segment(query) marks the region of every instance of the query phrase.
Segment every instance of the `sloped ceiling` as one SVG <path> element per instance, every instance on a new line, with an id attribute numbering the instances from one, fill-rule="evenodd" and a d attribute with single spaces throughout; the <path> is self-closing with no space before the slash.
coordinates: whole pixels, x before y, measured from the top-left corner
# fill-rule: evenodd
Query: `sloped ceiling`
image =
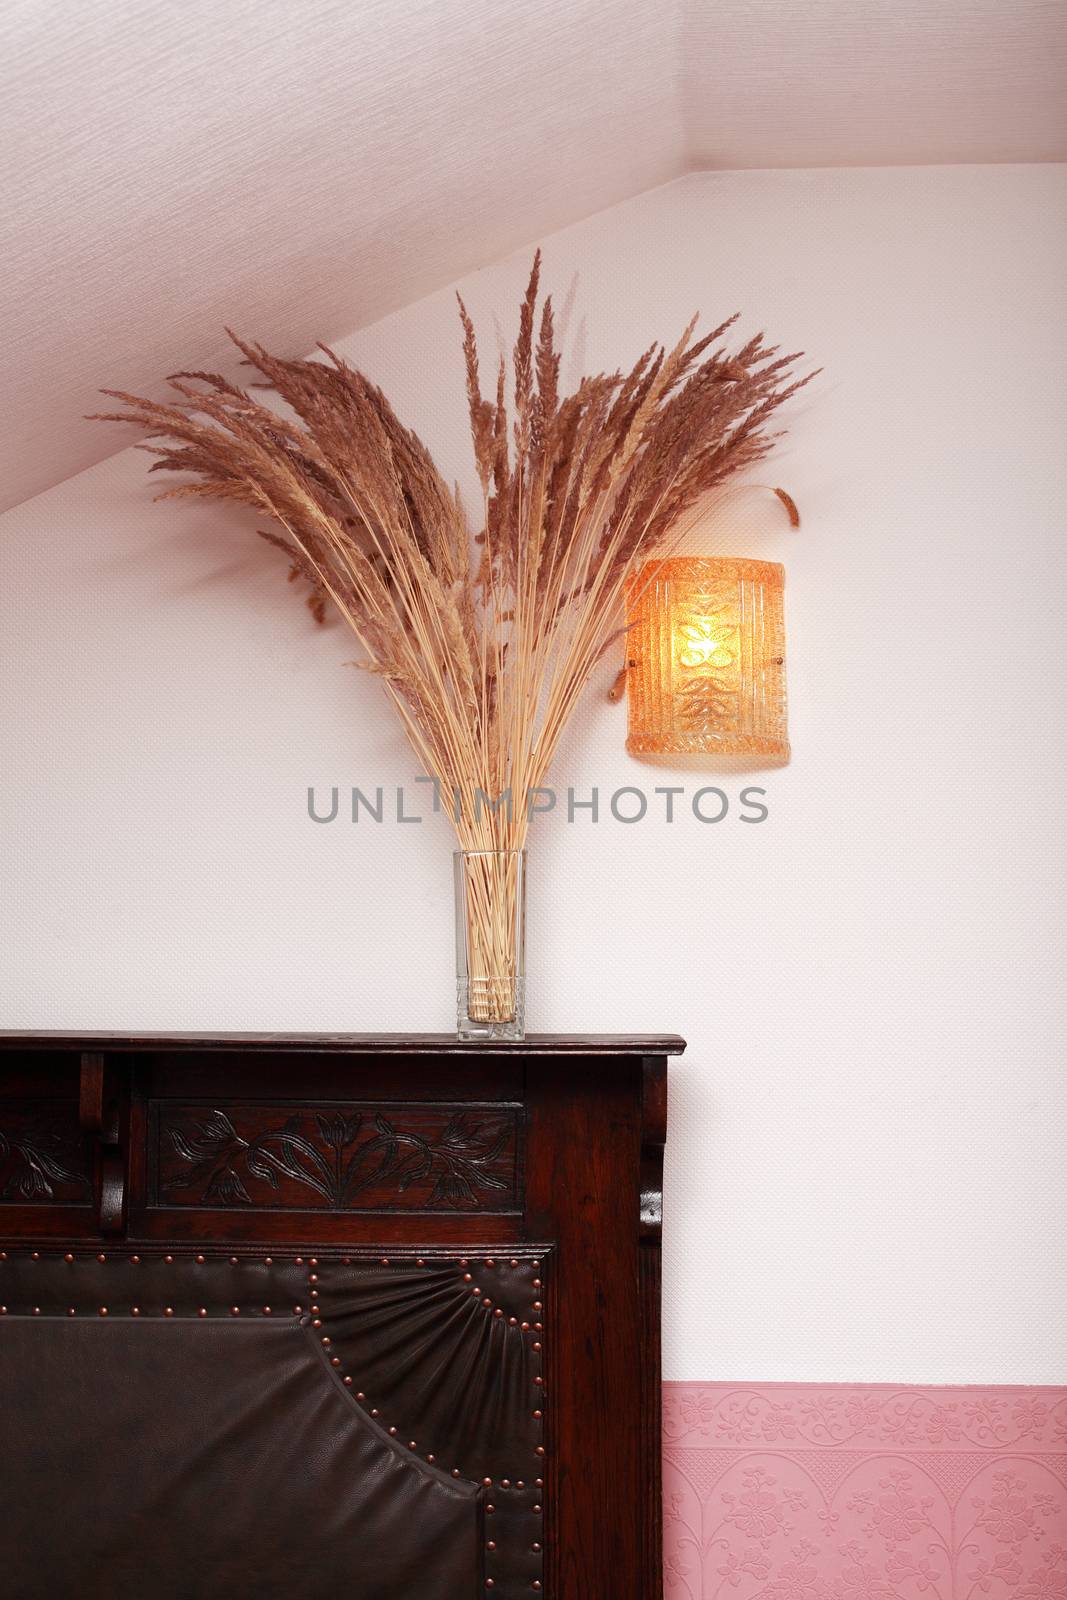
<path id="1" fill-rule="evenodd" d="M 228 322 L 288 353 L 343 334 L 518 246 L 692 168 L 1067 160 L 1067 8 L 1057 0 L 605 0 L 77 0 L 9 0 L 0 13 L 0 177 L 4 242 L 0 337 L 0 509 L 15 504 L 127 443 L 126 433 L 81 421 L 100 385 L 160 391 L 160 376 L 177 367 L 231 363 L 221 328 Z"/>

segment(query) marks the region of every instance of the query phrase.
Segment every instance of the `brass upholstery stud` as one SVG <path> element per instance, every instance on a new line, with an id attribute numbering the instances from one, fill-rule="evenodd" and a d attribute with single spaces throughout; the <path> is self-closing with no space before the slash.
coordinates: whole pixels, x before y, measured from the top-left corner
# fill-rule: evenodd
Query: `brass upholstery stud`
<path id="1" fill-rule="evenodd" d="M 197 1254 L 195 1258 L 197 1264 L 204 1264 L 206 1259 L 203 1254 Z"/>
<path id="2" fill-rule="evenodd" d="M 208 1314 L 207 1308 L 201 1306 L 198 1310 L 198 1315 L 202 1318 L 206 1318 Z"/>
<path id="3" fill-rule="evenodd" d="M 72 1307 L 67 1307 L 67 1315 L 72 1316 L 76 1315 L 76 1308 Z"/>
<path id="4" fill-rule="evenodd" d="M 172 1264 L 174 1259 L 172 1254 L 165 1254 L 163 1258 L 165 1264 Z"/>
<path id="5" fill-rule="evenodd" d="M 75 1259 L 73 1253 L 67 1252 L 64 1256 L 64 1261 L 68 1263 L 72 1263 Z"/>
<path id="6" fill-rule="evenodd" d="M 101 1316 L 108 1316 L 108 1308 L 105 1306 L 100 1306 L 98 1313 Z M 35 1315 L 36 1313 L 39 1308 L 35 1308 Z"/>
<path id="7" fill-rule="evenodd" d="M 268 1305 L 262 1308 L 263 1315 L 268 1316 L 272 1314 L 272 1308 Z"/>
<path id="8" fill-rule="evenodd" d="M 341 1359 L 335 1356 L 331 1358 L 331 1365 L 335 1367 L 340 1367 L 341 1363 Z"/>
<path id="9" fill-rule="evenodd" d="M 31 1252 L 31 1259 L 38 1262 L 41 1258 L 40 1252 L 37 1249 Z M 104 1256 L 98 1256 L 98 1260 L 104 1260 Z"/>
<path id="10" fill-rule="evenodd" d="M 131 1306 L 131 1316 L 139 1316 L 141 1313 L 140 1306 Z"/>
<path id="11" fill-rule="evenodd" d="M 164 1317 L 172 1317 L 174 1313 L 173 1307 L 167 1305 L 164 1309 Z"/>
<path id="12" fill-rule="evenodd" d="M 240 1314 L 240 1310 L 239 1306 L 232 1306 L 230 1309 L 231 1315 L 236 1316 Z"/>

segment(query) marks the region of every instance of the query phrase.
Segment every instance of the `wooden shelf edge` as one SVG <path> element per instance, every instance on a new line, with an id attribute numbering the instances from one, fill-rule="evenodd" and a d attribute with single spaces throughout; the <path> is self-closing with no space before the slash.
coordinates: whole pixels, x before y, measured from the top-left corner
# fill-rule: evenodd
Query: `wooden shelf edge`
<path id="1" fill-rule="evenodd" d="M 356 1054 L 500 1056 L 675 1056 L 686 1050 L 685 1040 L 676 1035 L 571 1035 L 533 1034 L 520 1041 L 469 1042 L 448 1034 L 243 1033 L 148 1032 L 140 1033 L 0 1030 L 0 1050 L 190 1051 L 272 1050 L 282 1052 L 329 1052 Z"/>

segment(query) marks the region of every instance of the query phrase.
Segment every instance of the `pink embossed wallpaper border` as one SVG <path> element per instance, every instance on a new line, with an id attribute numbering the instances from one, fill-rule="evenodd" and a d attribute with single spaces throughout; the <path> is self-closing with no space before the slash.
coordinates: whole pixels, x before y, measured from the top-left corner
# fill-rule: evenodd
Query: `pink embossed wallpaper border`
<path id="1" fill-rule="evenodd" d="M 797 1384 L 669 1383 L 664 1386 L 665 1568 L 667 1600 L 1005 1600 L 1067 1600 L 1067 1388 L 862 1386 Z"/>

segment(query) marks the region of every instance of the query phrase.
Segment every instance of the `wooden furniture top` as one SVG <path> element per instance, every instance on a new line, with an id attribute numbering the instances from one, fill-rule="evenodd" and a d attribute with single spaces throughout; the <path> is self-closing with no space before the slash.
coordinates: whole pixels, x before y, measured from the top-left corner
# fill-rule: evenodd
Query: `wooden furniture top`
<path id="1" fill-rule="evenodd" d="M 465 1041 L 448 1034 L 282 1033 L 243 1033 L 149 1032 L 139 1033 L 0 1030 L 0 1049 L 76 1049 L 114 1052 L 167 1050 L 230 1051 L 243 1049 L 383 1055 L 443 1054 L 476 1056 L 529 1055 L 586 1057 L 637 1056 L 644 1057 L 680 1055 L 685 1049 L 685 1041 L 677 1035 L 618 1035 L 532 1034 L 520 1041 Z"/>

